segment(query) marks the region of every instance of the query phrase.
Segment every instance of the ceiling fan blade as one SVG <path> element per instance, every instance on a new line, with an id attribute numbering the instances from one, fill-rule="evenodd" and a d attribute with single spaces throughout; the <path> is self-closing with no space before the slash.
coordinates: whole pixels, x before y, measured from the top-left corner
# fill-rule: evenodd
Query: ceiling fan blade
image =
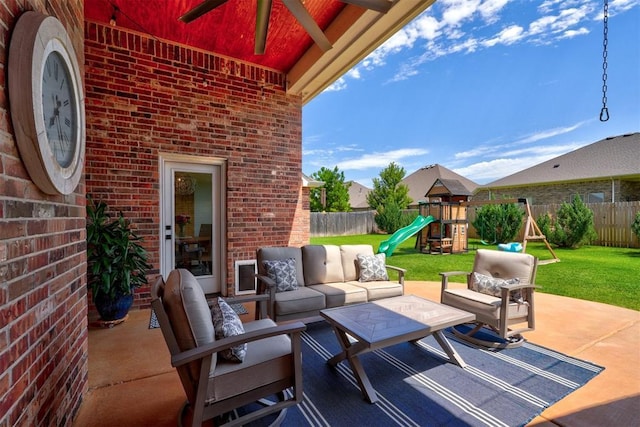
<path id="1" fill-rule="evenodd" d="M 359 6 L 379 12 L 384 13 L 388 12 L 388 11 L 392 5 L 392 2 L 388 0 L 341 0 L 342 2 L 354 5 Z"/>
<path id="2" fill-rule="evenodd" d="M 282 0 L 283 3 L 289 10 L 315 42 L 324 52 L 325 52 L 333 47 L 323 32 L 308 12 L 300 0 Z"/>
<path id="3" fill-rule="evenodd" d="M 181 16 L 179 19 L 180 20 L 186 23 L 189 23 L 207 13 L 213 9 L 225 3 L 228 0 L 205 0 L 197 6 L 193 8 Z"/>
<path id="4" fill-rule="evenodd" d="M 258 0 L 257 4 L 256 15 L 255 45 L 254 52 L 256 55 L 260 55 L 264 54 L 266 46 L 266 41 L 271 11 L 272 0 Z"/>

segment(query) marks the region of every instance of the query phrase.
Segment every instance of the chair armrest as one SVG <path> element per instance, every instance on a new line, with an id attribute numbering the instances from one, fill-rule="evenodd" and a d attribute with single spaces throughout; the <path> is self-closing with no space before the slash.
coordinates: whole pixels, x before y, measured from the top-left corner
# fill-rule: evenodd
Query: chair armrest
<path id="1" fill-rule="evenodd" d="M 441 281 L 442 285 L 442 289 L 446 289 L 448 284 L 448 281 L 449 277 L 456 276 L 466 276 L 468 277 L 471 273 L 464 271 L 453 271 L 449 272 L 443 272 L 439 273 L 442 278 Z"/>
<path id="2" fill-rule="evenodd" d="M 241 344 L 259 340 L 279 335 L 290 334 L 298 334 L 307 328 L 301 321 L 287 324 L 265 328 L 214 341 L 213 343 L 204 345 L 172 356 L 171 361 L 172 366 L 177 367 L 201 359 L 206 356 Z"/>
<path id="3" fill-rule="evenodd" d="M 263 282 L 267 288 L 275 288 L 276 284 L 274 280 L 267 276 L 258 274 L 256 276 L 257 280 Z"/>
<path id="4" fill-rule="evenodd" d="M 259 274 L 256 274 L 256 278 L 258 281 L 258 286 L 257 293 L 262 294 L 269 295 L 269 299 L 266 303 L 267 307 L 266 311 L 266 315 L 275 320 L 275 303 L 276 283 L 274 280 L 267 276 Z M 260 313 L 260 315 L 264 315 L 264 313 Z M 258 318 L 256 316 L 256 321 Z M 258 313 L 255 314 L 258 316 Z"/>
<path id="5" fill-rule="evenodd" d="M 530 284 L 524 284 L 519 283 L 515 284 L 505 284 L 499 287 L 502 289 L 507 289 L 508 293 L 510 291 L 521 289 L 525 289 L 529 288 L 533 289 L 538 288 L 538 286 L 534 284 L 528 283 Z"/>
<path id="6" fill-rule="evenodd" d="M 398 282 L 403 285 L 404 285 L 404 277 L 407 270 L 402 268 L 390 265 L 386 265 L 386 268 L 397 272 L 398 274 Z"/>

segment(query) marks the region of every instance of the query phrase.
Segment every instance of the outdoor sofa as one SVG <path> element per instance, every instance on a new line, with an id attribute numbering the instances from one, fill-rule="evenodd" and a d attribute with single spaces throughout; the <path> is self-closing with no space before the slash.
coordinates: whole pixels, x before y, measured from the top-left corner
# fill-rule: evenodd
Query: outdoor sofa
<path id="1" fill-rule="evenodd" d="M 276 322 L 286 320 L 319 318 L 319 311 L 323 309 L 403 295 L 405 269 L 386 265 L 385 254 L 375 254 L 371 245 L 307 245 L 300 247 L 265 247 L 257 249 L 258 279 L 258 294 L 270 294 L 267 310 L 268 315 Z M 386 270 L 394 270 L 393 276 L 397 276 L 397 280 L 390 280 Z"/>

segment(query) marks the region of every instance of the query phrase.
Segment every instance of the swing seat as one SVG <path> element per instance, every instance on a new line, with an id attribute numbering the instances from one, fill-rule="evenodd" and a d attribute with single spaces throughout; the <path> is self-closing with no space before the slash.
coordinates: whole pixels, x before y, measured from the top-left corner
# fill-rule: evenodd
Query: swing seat
<path id="1" fill-rule="evenodd" d="M 504 244 L 499 244 L 498 247 L 499 250 L 510 252 L 522 252 L 523 248 L 522 244 L 518 242 L 512 242 Z"/>

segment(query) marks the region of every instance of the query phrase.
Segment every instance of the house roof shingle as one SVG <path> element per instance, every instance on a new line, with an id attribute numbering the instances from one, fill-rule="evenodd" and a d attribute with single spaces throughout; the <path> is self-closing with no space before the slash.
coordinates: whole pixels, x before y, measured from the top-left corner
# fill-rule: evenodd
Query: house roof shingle
<path id="1" fill-rule="evenodd" d="M 632 133 L 604 139 L 516 173 L 481 186 L 482 189 L 505 187 L 514 187 L 535 184 L 626 177 L 640 179 L 640 133 Z"/>
<path id="2" fill-rule="evenodd" d="M 458 181 L 462 188 L 466 189 L 470 195 L 480 185 L 438 164 L 432 164 L 419 169 L 402 180 L 403 183 L 409 187 L 409 195 L 413 200 L 412 205 L 416 205 L 421 201 L 425 201 L 427 192 L 433 185 L 437 179 L 446 180 L 453 180 Z"/>

